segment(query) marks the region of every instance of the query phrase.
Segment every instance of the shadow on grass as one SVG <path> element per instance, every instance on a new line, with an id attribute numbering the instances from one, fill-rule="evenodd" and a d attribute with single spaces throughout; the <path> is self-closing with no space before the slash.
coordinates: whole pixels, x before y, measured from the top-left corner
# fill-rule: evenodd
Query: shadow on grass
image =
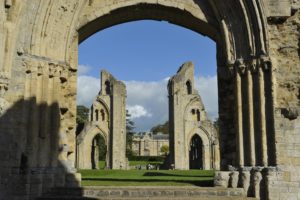
<path id="1" fill-rule="evenodd" d="M 213 180 L 170 180 L 152 179 L 125 179 L 107 178 L 83 178 L 83 181 L 92 181 L 111 182 L 119 182 L 130 183 L 134 182 L 139 183 L 150 183 L 148 182 L 156 183 L 154 182 L 166 183 L 171 182 L 178 183 L 188 184 L 196 186 L 205 187 L 213 187 Z M 143 186 L 143 184 L 140 185 Z M 164 185 L 166 186 L 168 184 Z M 145 186 L 147 186 L 146 184 Z"/>
<path id="2" fill-rule="evenodd" d="M 190 175 L 186 174 L 188 175 L 180 174 L 173 174 L 158 172 L 147 172 L 142 176 L 162 176 L 177 177 L 196 177 L 194 178 L 199 177 L 197 178 L 202 177 L 212 177 L 215 175 L 211 174 L 195 175 Z"/>

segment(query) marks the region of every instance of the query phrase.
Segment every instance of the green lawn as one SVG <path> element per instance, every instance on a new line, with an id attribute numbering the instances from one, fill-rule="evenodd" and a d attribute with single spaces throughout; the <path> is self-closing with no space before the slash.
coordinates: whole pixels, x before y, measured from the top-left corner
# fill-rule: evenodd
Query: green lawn
<path id="1" fill-rule="evenodd" d="M 159 170 L 82 170 L 78 171 L 82 174 L 82 185 L 85 186 L 187 186 L 191 185 L 198 186 L 212 186 L 213 184 L 214 171 L 208 170 Z"/>

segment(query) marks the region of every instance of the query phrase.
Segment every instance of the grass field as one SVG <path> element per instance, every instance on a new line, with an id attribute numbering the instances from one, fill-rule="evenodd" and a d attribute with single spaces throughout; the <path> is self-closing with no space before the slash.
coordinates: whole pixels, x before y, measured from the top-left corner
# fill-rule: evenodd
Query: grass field
<path id="1" fill-rule="evenodd" d="M 148 164 L 154 165 L 158 165 L 163 164 L 163 162 L 151 161 L 129 161 L 129 166 L 137 166 L 141 165 L 146 166 Z M 99 161 L 99 167 L 100 169 L 104 169 L 105 167 L 105 161 Z"/>
<path id="2" fill-rule="evenodd" d="M 192 186 L 190 185 L 199 186 L 212 186 L 213 184 L 214 171 L 206 170 L 149 170 L 82 170 L 78 171 L 82 174 L 82 185 L 85 186 Z"/>

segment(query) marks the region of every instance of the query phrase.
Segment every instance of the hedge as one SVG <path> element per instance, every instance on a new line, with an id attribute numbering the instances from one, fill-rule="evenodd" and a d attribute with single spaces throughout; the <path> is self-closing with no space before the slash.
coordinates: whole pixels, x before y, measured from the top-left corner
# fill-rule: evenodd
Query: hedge
<path id="1" fill-rule="evenodd" d="M 131 156 L 127 159 L 129 159 L 129 161 L 144 161 L 159 162 L 164 162 L 165 158 L 165 156 Z"/>

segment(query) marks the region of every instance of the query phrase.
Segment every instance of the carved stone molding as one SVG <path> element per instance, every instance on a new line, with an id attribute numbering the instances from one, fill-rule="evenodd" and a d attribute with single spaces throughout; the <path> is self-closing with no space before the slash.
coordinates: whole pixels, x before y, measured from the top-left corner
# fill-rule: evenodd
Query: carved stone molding
<path id="1" fill-rule="evenodd" d="M 9 78 L 8 73 L 2 72 L 0 74 L 0 97 L 3 97 L 5 93 L 8 89 L 9 82 Z"/>
<path id="2" fill-rule="evenodd" d="M 259 63 L 258 59 L 255 58 L 249 61 L 249 67 L 252 73 L 255 74 L 258 72 Z"/>
<path id="3" fill-rule="evenodd" d="M 245 64 L 244 60 L 242 59 L 237 59 L 235 63 L 235 67 L 236 71 L 242 75 L 244 75 L 246 71 L 247 67 Z"/>
<path id="4" fill-rule="evenodd" d="M 260 59 L 260 68 L 261 66 L 264 71 L 268 71 L 271 70 L 272 66 L 272 63 L 269 57 L 265 56 L 261 56 Z"/>

